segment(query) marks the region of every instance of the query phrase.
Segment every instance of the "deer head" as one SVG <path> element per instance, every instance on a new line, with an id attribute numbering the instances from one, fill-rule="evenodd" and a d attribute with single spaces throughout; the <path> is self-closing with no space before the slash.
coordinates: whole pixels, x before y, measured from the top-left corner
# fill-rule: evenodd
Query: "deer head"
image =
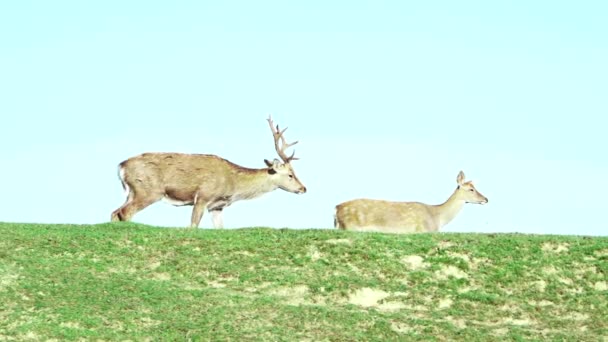
<path id="1" fill-rule="evenodd" d="M 457 181 L 458 185 L 457 191 L 459 195 L 466 203 L 483 204 L 488 203 L 488 199 L 479 192 L 477 190 L 473 185 L 472 181 L 465 182 L 465 176 L 463 172 L 464 171 L 460 171 L 457 177 Z"/>
<path id="2" fill-rule="evenodd" d="M 291 143 L 287 143 L 284 136 L 284 133 L 287 129 L 280 130 L 278 125 L 275 126 L 270 116 L 266 121 L 268 121 L 274 140 L 275 150 L 283 162 L 282 164 L 278 159 L 275 159 L 271 162 L 265 159 L 264 161 L 268 168 L 268 172 L 274 179 L 276 185 L 283 190 L 299 194 L 306 192 L 306 188 L 297 178 L 290 162 L 299 159 L 294 157 L 295 151 L 289 157 L 285 152 L 286 149 L 298 143 L 298 141 Z"/>

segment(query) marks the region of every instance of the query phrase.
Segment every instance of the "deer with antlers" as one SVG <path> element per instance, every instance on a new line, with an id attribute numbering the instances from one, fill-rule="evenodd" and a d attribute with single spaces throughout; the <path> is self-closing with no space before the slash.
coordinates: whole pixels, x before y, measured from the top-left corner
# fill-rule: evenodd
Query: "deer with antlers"
<path id="1" fill-rule="evenodd" d="M 276 152 L 283 162 L 275 159 L 271 162 L 265 159 L 266 168 L 255 169 L 243 167 L 215 155 L 203 154 L 159 153 L 145 153 L 126 160 L 119 164 L 119 177 L 127 195 L 126 202 L 111 214 L 112 221 L 128 221 L 138 212 L 160 200 L 164 200 L 176 206 L 193 205 L 190 227 L 198 228 L 205 209 L 211 213 L 214 228 L 223 228 L 222 210 L 236 201 L 255 198 L 278 188 L 301 195 L 306 192 L 306 188 L 297 178 L 291 165 L 291 161 L 296 160 L 295 151 L 288 157 L 285 150 L 298 142 L 287 143 L 284 136 L 286 128 L 281 131 L 269 116 L 267 120 L 273 135 Z"/>
<path id="2" fill-rule="evenodd" d="M 335 228 L 357 231 L 373 231 L 393 233 L 435 232 L 454 219 L 466 203 L 487 204 L 489 200 L 476 189 L 471 181 L 465 182 L 465 174 L 461 170 L 457 177 L 457 188 L 449 198 L 444 203 L 437 205 L 431 205 L 418 202 L 396 202 L 368 199 L 358 199 L 345 202 L 337 205 L 334 220 Z"/>

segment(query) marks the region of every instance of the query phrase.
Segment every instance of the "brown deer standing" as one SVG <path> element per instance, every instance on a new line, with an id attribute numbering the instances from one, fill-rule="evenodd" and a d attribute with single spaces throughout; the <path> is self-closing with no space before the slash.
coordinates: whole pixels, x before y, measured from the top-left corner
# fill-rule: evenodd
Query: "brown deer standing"
<path id="1" fill-rule="evenodd" d="M 457 177 L 458 187 L 445 203 L 438 205 L 432 205 L 416 202 L 395 202 L 367 199 L 358 199 L 345 202 L 336 206 L 336 214 L 334 220 L 335 227 L 343 230 L 364 231 L 375 231 L 395 233 L 435 232 L 455 218 L 466 203 L 486 204 L 489 200 L 476 190 L 472 182 L 464 182 L 465 178 L 464 174 L 461 170 Z"/>
<path id="2" fill-rule="evenodd" d="M 298 160 L 294 156 L 295 152 L 289 157 L 284 151 L 298 142 L 286 143 L 284 136 L 285 129 L 280 130 L 278 124 L 275 128 L 270 116 L 268 120 L 274 139 L 275 149 L 283 163 L 276 159 L 272 162 L 264 160 L 268 168 L 254 169 L 242 167 L 215 155 L 170 153 L 145 153 L 126 160 L 119 164 L 119 176 L 127 195 L 126 202 L 111 214 L 112 221 L 129 221 L 137 212 L 162 199 L 176 206 L 192 205 L 191 227 L 198 227 L 206 208 L 211 214 L 214 228 L 223 228 L 222 210 L 236 201 L 254 198 L 279 188 L 294 193 L 301 194 L 306 192 L 306 188 L 297 178 L 291 165 L 291 160 Z"/>

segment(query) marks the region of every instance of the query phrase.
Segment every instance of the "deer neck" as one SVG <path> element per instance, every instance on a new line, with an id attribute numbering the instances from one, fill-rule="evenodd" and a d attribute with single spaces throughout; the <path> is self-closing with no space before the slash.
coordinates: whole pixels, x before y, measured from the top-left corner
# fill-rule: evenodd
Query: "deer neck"
<path id="1" fill-rule="evenodd" d="M 440 228 L 448 223 L 453 220 L 462 209 L 466 201 L 460 198 L 458 189 L 456 189 L 452 195 L 442 204 L 433 206 L 436 219 L 438 224 L 438 228 Z"/>
<path id="2" fill-rule="evenodd" d="M 234 195 L 235 199 L 251 199 L 272 191 L 279 187 L 269 179 L 268 169 L 257 169 L 253 172 L 248 172 L 241 175 L 241 186 L 235 188 L 236 192 Z"/>

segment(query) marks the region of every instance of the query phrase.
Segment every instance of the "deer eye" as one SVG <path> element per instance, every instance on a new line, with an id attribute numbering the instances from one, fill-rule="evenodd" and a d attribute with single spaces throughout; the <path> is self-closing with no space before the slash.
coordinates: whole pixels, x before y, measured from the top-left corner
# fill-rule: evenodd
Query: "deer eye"
<path id="1" fill-rule="evenodd" d="M 472 188 L 468 191 L 472 192 L 476 191 Z"/>
<path id="2" fill-rule="evenodd" d="M 289 178 L 293 178 L 294 176 L 291 174 L 289 174 Z"/>

